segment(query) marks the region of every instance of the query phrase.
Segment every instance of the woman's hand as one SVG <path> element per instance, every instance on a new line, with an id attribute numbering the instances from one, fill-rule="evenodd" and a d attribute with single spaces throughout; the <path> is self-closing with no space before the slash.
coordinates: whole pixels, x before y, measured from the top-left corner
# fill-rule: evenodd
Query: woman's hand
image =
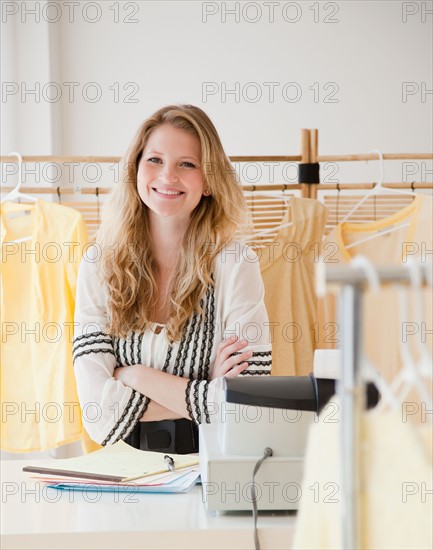
<path id="1" fill-rule="evenodd" d="M 238 336 L 234 336 L 220 343 L 217 350 L 217 353 L 211 377 L 213 379 L 219 377 L 236 377 L 249 366 L 246 360 L 252 356 L 252 351 L 246 351 L 232 357 L 230 357 L 233 353 L 238 352 L 247 346 L 248 342 L 246 340 L 238 341 Z"/>

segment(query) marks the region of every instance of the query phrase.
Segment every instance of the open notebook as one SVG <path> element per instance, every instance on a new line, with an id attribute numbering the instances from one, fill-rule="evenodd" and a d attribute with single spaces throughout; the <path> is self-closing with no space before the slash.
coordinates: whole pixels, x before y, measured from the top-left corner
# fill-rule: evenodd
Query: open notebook
<path id="1" fill-rule="evenodd" d="M 199 463 L 199 455 L 182 455 L 170 454 L 169 468 L 165 453 L 144 451 L 134 448 L 121 440 L 116 443 L 89 454 L 73 458 L 61 459 L 39 460 L 37 464 L 24 467 L 22 471 L 49 475 L 85 479 L 96 481 L 104 481 L 118 483 L 122 483 L 165 472 L 189 467 Z"/>

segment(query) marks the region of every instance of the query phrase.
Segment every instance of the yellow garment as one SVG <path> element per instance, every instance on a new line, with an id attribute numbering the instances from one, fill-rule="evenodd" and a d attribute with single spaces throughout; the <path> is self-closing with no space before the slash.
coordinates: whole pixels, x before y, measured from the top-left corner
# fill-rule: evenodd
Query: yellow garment
<path id="1" fill-rule="evenodd" d="M 6 202 L 1 206 L 1 236 L 2 250 L 1 295 L 2 325 L 1 354 L 1 398 L 2 404 L 1 449 L 11 452 L 23 452 L 42 451 L 87 437 L 83 432 L 72 361 L 72 346 L 76 280 L 83 249 L 88 240 L 85 224 L 81 214 L 74 209 L 54 203 L 38 200 L 33 204 Z M 10 242 L 27 237 L 32 239 L 16 243 Z"/>
<path id="2" fill-rule="evenodd" d="M 317 260 L 326 220 L 326 207 L 315 199 L 292 198 L 288 209 L 281 224 L 291 223 L 291 225 L 280 230 L 274 240 L 259 251 L 261 273 L 265 288 L 265 303 L 269 318 L 272 342 L 272 376 L 298 375 L 307 375 L 313 371 L 313 357 L 316 344 L 317 314 L 317 301 L 314 286 L 314 267 Z"/>
<path id="3" fill-rule="evenodd" d="M 416 427 L 402 417 L 401 411 L 397 410 L 378 414 L 375 410 L 363 413 L 361 421 L 361 489 L 357 495 L 360 499 L 360 540 L 359 548 L 377 550 L 416 550 L 431 549 L 433 544 L 432 536 L 433 498 L 431 493 L 433 478 L 432 460 L 433 456 L 431 422 Z M 317 549 L 342 549 L 341 507 L 342 503 L 340 446 L 340 406 L 337 400 L 329 403 L 323 410 L 318 423 L 312 426 L 309 434 L 302 488 L 302 494 L 297 518 L 293 547 L 298 550 Z"/>
<path id="4" fill-rule="evenodd" d="M 368 223 L 345 223 L 335 227 L 323 243 L 323 255 L 326 264 L 331 266 L 349 263 L 354 256 L 360 254 L 365 256 L 375 265 L 406 265 L 409 257 L 419 262 L 432 262 L 433 236 L 433 200 L 431 196 L 419 194 L 408 206 L 391 216 L 376 222 Z M 398 289 L 394 286 L 382 286 L 379 295 L 366 290 L 363 295 L 364 313 L 364 347 L 365 353 L 370 362 L 389 383 L 401 368 L 399 341 L 403 338 L 408 342 L 413 356 L 418 357 L 417 339 L 422 338 L 430 350 L 433 350 L 432 325 L 432 288 L 428 287 L 422 290 L 425 307 L 424 316 L 425 325 L 421 326 L 415 314 L 413 293 L 409 290 L 409 317 L 402 322 L 400 318 Z M 334 297 L 330 294 L 327 299 L 319 304 L 320 325 L 335 323 L 337 343 L 341 336 L 341 330 L 338 330 Z M 323 337 L 318 348 L 335 347 L 336 342 L 326 342 Z M 374 238 L 347 248 L 351 244 L 362 240 L 376 234 Z M 389 233 L 383 232 L 401 225 L 402 227 Z"/>

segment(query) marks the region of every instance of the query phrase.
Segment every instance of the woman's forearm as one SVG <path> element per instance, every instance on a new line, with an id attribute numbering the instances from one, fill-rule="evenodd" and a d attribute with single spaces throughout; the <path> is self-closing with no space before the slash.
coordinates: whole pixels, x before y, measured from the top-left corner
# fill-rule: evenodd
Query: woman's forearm
<path id="1" fill-rule="evenodd" d="M 189 418 L 186 406 L 185 395 L 188 379 L 173 375 L 139 364 L 125 367 L 116 368 L 114 374 L 115 378 L 121 380 L 124 384 L 145 395 L 155 402 L 183 418 Z M 147 421 L 145 413 L 143 419 Z"/>
<path id="2" fill-rule="evenodd" d="M 155 401 L 150 401 L 146 411 L 139 421 L 144 422 L 150 422 L 164 420 L 175 420 L 183 417 L 182 416 L 167 408 L 161 405 Z"/>

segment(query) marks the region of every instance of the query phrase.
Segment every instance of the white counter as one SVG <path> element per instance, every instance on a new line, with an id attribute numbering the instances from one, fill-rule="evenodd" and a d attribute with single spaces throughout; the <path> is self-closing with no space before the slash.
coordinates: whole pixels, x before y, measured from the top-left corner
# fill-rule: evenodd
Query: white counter
<path id="1" fill-rule="evenodd" d="M 67 550 L 88 549 L 183 549 L 187 550 L 222 549 L 254 549 L 252 514 L 242 513 L 219 515 L 205 511 L 201 488 L 197 486 L 187 494 L 134 494 L 65 492 L 46 488 L 45 484 L 31 477 L 30 473 L 21 471 L 26 464 L 21 460 L 0 461 L 2 494 L 1 507 L 1 550 L 16 549 L 59 549 Z M 262 550 L 290 549 L 296 514 L 288 512 L 259 512 L 258 530 Z"/>

